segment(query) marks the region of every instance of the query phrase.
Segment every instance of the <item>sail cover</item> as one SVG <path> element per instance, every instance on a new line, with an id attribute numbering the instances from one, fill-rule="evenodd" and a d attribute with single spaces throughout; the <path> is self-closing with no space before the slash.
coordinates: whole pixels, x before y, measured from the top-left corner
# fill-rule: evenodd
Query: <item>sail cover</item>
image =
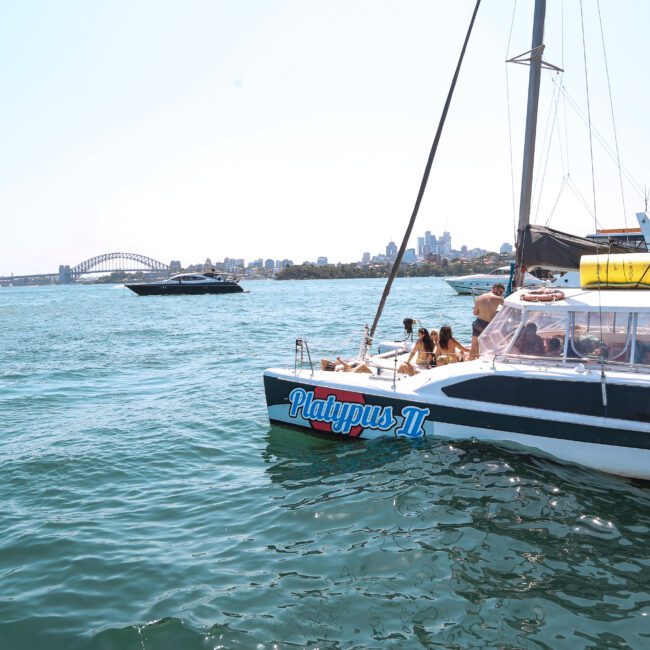
<path id="1" fill-rule="evenodd" d="M 560 271 L 580 270 L 580 258 L 583 255 L 611 254 L 630 253 L 630 248 L 611 241 L 606 244 L 569 234 L 542 226 L 529 224 L 525 229 L 522 241 L 522 265 L 528 269 L 542 268 Z"/>

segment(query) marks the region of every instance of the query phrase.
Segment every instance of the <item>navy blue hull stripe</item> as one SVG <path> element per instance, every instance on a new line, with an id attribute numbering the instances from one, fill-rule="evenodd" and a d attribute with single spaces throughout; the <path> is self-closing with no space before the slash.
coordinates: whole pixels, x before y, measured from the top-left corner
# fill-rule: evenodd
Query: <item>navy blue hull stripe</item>
<path id="1" fill-rule="evenodd" d="M 548 412 L 548 419 L 540 419 L 508 413 L 506 404 L 502 413 L 494 413 L 450 406 L 444 406 L 407 401 L 370 395 L 365 395 L 365 403 L 383 406 L 392 406 L 397 410 L 411 404 L 430 407 L 431 415 L 426 419 L 430 421 L 491 430 L 504 431 L 554 439 L 616 446 L 629 448 L 650 449 L 650 432 L 637 431 L 576 423 L 565 422 L 555 419 L 567 414 L 560 412 Z M 288 395 L 294 388 L 299 387 L 309 391 L 315 389 L 313 385 L 292 382 L 265 376 L 264 381 L 268 406 L 289 404 Z"/>
<path id="2" fill-rule="evenodd" d="M 606 385 L 607 405 L 603 405 L 601 382 L 589 382 L 558 379 L 537 379 L 495 375 L 469 379 L 443 388 L 443 393 L 451 397 L 497 404 L 579 414 L 596 417 L 603 417 L 640 422 L 650 422 L 650 387 L 638 385 L 626 385 L 614 384 Z"/>

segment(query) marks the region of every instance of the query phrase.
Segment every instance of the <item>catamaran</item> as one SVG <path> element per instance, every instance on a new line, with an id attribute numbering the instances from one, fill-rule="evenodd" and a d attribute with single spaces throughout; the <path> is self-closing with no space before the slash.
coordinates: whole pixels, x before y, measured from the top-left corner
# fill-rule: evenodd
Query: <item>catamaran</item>
<path id="1" fill-rule="evenodd" d="M 438 436 L 451 439 L 477 439 L 516 447 L 613 474 L 650 480 L 650 256 L 634 254 L 529 224 L 530 206 L 546 2 L 536 0 L 531 50 L 524 56 L 530 64 L 529 87 L 516 257 L 515 286 L 521 286 L 526 269 L 541 266 L 581 272 L 581 288 L 520 289 L 512 293 L 479 338 L 479 359 L 425 369 L 412 376 L 399 372 L 407 347 L 397 348 L 380 355 L 369 354 L 376 326 L 412 229 L 477 10 L 476 5 L 407 231 L 371 327 L 366 327 L 359 355 L 338 373 L 314 367 L 307 343 L 297 338 L 293 367 L 267 369 L 263 375 L 270 422 L 328 435 L 358 438 Z"/>

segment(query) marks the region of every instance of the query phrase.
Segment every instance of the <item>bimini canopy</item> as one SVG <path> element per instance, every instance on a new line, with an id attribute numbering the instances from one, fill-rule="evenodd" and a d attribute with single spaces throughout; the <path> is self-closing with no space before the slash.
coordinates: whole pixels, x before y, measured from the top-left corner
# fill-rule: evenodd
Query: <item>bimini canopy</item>
<path id="1" fill-rule="evenodd" d="M 631 249 L 611 240 L 607 243 L 597 243 L 592 240 L 561 232 L 547 227 L 536 225 L 528 225 L 524 231 L 522 242 L 523 247 L 522 258 L 522 264 L 529 270 L 537 268 L 542 268 L 560 271 L 577 271 L 580 267 L 580 259 L 582 255 L 613 254 L 629 253 Z"/>

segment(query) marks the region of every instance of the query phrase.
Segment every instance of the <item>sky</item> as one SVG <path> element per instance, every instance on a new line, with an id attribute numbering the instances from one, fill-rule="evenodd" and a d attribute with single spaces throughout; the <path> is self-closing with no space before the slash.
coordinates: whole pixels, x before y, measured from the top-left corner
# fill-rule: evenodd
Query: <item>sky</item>
<path id="1" fill-rule="evenodd" d="M 188 264 L 227 257 L 289 259 L 297 263 L 326 255 L 330 262 L 360 261 L 363 252 L 381 253 L 389 241 L 402 242 L 475 0 L 183 0 L 41 0 L 0 0 L 0 275 L 56 272 L 60 263 L 73 266 L 98 254 L 121 251 Z M 583 0 L 584 50 L 579 0 L 550 0 L 547 11 L 545 60 L 564 68 L 564 74 L 543 73 L 532 221 L 584 236 L 599 227 L 635 226 L 634 212 L 644 210 L 644 187 L 649 186 L 648 125 L 650 50 L 647 46 L 650 5 L 646 0 Z M 483 0 L 410 246 L 424 231 L 452 233 L 452 245 L 496 249 L 504 242 L 512 243 L 518 200 L 528 68 L 504 61 L 531 48 L 533 0 Z M 584 51 L 587 62 L 594 173 L 592 178 L 587 109 Z M 617 144 L 625 172 L 622 183 L 615 155 Z"/>

